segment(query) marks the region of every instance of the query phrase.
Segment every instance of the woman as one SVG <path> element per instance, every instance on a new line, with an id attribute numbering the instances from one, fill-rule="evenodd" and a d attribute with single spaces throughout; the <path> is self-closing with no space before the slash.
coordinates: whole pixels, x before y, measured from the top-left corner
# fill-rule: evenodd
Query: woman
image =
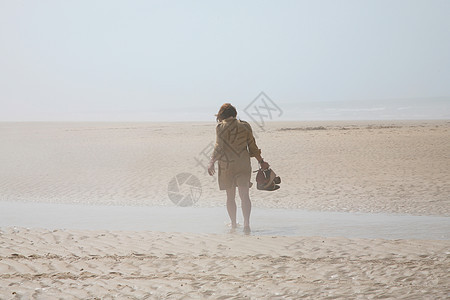
<path id="1" fill-rule="evenodd" d="M 236 119 L 237 112 L 234 106 L 229 103 L 224 103 L 216 115 L 218 124 L 216 127 L 216 142 L 213 154 L 209 163 L 208 172 L 211 176 L 215 174 L 215 161 L 218 161 L 218 180 L 220 190 L 226 190 L 227 198 L 227 209 L 231 222 L 231 226 L 233 230 L 237 227 L 236 214 L 237 209 L 235 200 L 236 186 L 239 192 L 244 220 L 244 233 L 250 233 L 250 222 L 251 203 L 249 195 L 250 182 L 252 170 L 251 169 L 250 157 L 255 157 L 263 169 L 269 168 L 269 164 L 262 159 L 261 155 L 261 151 L 257 146 L 249 123 Z"/>

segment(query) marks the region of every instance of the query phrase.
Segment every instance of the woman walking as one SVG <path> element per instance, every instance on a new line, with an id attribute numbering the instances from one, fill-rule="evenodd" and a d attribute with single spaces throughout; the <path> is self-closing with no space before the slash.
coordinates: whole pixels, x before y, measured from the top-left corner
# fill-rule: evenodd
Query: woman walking
<path id="1" fill-rule="evenodd" d="M 218 161 L 218 180 L 220 190 L 226 190 L 227 200 L 227 209 L 231 222 L 231 226 L 233 230 L 237 227 L 236 218 L 237 207 L 235 202 L 236 190 L 237 186 L 241 202 L 242 209 L 244 220 L 244 233 L 250 234 L 250 223 L 251 203 L 249 195 L 249 189 L 251 185 L 251 168 L 250 157 L 255 157 L 263 169 L 269 168 L 269 164 L 262 159 L 261 155 L 261 151 L 257 146 L 249 123 L 236 119 L 237 112 L 234 106 L 229 103 L 225 103 L 221 107 L 216 116 L 217 123 L 216 130 L 216 141 L 214 151 L 209 164 L 208 173 L 212 176 L 215 172 L 215 162 Z"/>

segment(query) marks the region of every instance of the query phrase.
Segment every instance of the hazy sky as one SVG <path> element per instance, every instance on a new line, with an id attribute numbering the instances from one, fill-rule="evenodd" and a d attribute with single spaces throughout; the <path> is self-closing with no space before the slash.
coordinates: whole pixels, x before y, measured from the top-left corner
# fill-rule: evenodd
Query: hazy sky
<path id="1" fill-rule="evenodd" d="M 430 117 L 450 117 L 450 1 L 423 0 L 327 1 L 81 1 L 26 1 L 0 0 L 0 120 L 134 120 L 145 121 L 174 120 L 209 120 L 223 102 L 232 102 L 242 111 L 262 90 L 285 111 L 284 117 L 291 119 L 308 119 L 304 113 L 316 109 L 313 118 L 330 118 L 321 112 L 381 111 L 396 98 L 401 100 L 402 106 L 391 107 L 392 119 L 414 109 L 407 117 L 421 116 L 416 112 L 430 103 Z M 353 116 L 336 114 L 337 118 Z"/>

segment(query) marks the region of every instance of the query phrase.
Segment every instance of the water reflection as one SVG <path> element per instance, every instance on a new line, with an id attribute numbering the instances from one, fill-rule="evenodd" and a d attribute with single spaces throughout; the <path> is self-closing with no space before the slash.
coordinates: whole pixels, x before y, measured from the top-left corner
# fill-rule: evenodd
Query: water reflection
<path id="1" fill-rule="evenodd" d="M 0 227 L 19 227 L 57 229 L 61 228 L 70 229 L 150 231 L 205 233 L 229 233 L 228 219 L 225 207 L 202 208 L 192 207 L 146 207 L 124 206 L 98 206 L 11 202 L 0 202 Z M 252 214 L 252 235 L 295 236 L 313 236 L 363 238 L 405 239 L 427 239 L 450 240 L 450 217 L 418 216 L 391 214 L 350 213 L 305 211 L 293 209 L 268 209 L 254 208 Z M 242 227 L 236 232 L 242 234 Z"/>

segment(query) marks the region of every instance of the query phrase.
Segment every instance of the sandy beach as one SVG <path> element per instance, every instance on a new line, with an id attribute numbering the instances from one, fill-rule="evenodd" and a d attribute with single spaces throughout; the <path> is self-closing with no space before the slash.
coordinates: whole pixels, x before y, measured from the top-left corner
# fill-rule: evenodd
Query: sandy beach
<path id="1" fill-rule="evenodd" d="M 304 297 L 311 299 L 378 299 L 383 298 L 400 299 L 448 299 L 449 291 L 449 241 L 437 241 L 399 240 L 395 241 L 312 237 L 260 237 L 236 235 L 197 235 L 180 233 L 128 232 L 7 229 L 1 232 L 0 265 L 0 299 L 56 299 L 60 298 L 100 299 L 243 299 L 292 299 Z"/>
<path id="2" fill-rule="evenodd" d="M 101 230 L 76 230 L 72 228 L 23 228 L 11 223 L 0 228 L 0 299 L 167 299 L 241 299 L 293 299 L 303 297 L 309 299 L 369 299 L 373 298 L 444 299 L 450 297 L 450 240 L 424 239 L 398 239 L 331 237 L 249 235 L 220 233 L 202 233 Z M 273 193 L 251 189 L 254 214 L 259 209 L 299 209 L 307 211 L 398 214 L 406 215 L 450 217 L 450 121 L 371 121 L 271 122 L 260 128 L 253 126 L 263 156 L 282 179 L 281 189 Z M 5 202 L 152 207 L 176 207 L 170 196 L 170 182 L 180 174 L 189 173 L 200 181 L 200 192 L 195 198 L 194 208 L 222 207 L 225 203 L 225 194 L 218 190 L 217 177 L 208 177 L 205 167 L 215 139 L 214 123 L 0 123 L 0 201 Z"/>
<path id="3" fill-rule="evenodd" d="M 450 121 L 336 122 L 308 122 L 266 123 L 264 131 L 254 126 L 257 142 L 265 158 L 283 179 L 282 189 L 274 193 L 263 193 L 251 188 L 254 207 L 267 207 L 298 208 L 312 210 L 373 212 L 393 212 L 422 215 L 450 215 Z M 203 167 L 206 163 L 215 139 L 214 123 L 1 123 L 0 136 L 2 143 L 0 150 L 0 176 L 1 200 L 16 201 L 33 201 L 63 203 L 133 205 L 172 205 L 167 192 L 169 182 L 178 174 L 187 172 L 196 176 L 201 182 L 202 194 L 196 206 L 219 206 L 224 204 L 224 195 L 218 190 L 217 177 L 211 178 Z M 253 170 L 257 169 L 256 161 L 252 160 Z"/>

